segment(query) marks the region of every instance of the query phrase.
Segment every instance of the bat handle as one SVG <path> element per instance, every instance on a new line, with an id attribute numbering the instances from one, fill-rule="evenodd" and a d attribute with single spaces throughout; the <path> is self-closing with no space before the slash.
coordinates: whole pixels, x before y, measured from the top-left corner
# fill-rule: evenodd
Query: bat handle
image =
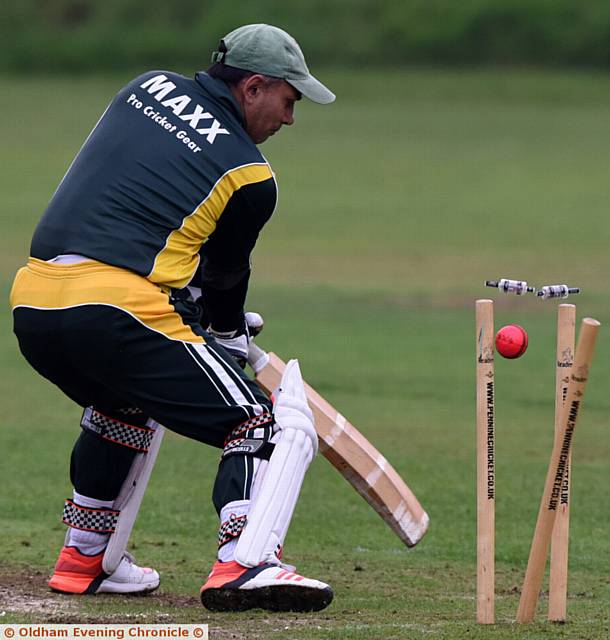
<path id="1" fill-rule="evenodd" d="M 251 340 L 249 343 L 247 361 L 256 375 L 269 363 L 269 355 L 267 353 Z"/>

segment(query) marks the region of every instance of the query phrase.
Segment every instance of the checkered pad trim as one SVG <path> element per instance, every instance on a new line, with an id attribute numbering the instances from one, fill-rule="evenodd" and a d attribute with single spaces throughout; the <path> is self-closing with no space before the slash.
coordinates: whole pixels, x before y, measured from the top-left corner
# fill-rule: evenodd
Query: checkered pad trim
<path id="1" fill-rule="evenodd" d="M 229 434 L 225 440 L 224 444 L 225 448 L 230 442 L 239 438 L 243 438 L 248 431 L 268 425 L 272 424 L 274 421 L 273 414 L 266 412 L 258 416 L 250 419 L 240 424 Z"/>
<path id="2" fill-rule="evenodd" d="M 233 449 L 241 445 L 245 442 L 246 438 L 236 438 L 238 439 L 231 440 L 224 448 L 223 452 L 223 456 Z"/>
<path id="3" fill-rule="evenodd" d="M 235 514 L 231 514 L 228 520 L 221 524 L 218 535 L 218 544 L 219 548 L 226 544 L 240 535 L 245 526 L 247 518 L 245 514 L 237 517 Z"/>
<path id="4" fill-rule="evenodd" d="M 73 528 L 88 531 L 92 531 L 98 533 L 112 533 L 115 531 L 120 511 L 110 509 L 99 509 L 83 507 L 75 503 L 70 499 L 66 499 L 62 516 L 62 522 Z"/>
<path id="5" fill-rule="evenodd" d="M 147 427 L 140 427 L 116 420 L 101 413 L 91 408 L 87 408 L 84 413 L 81 423 L 82 427 L 99 435 L 103 438 L 110 441 L 136 450 L 144 453 L 148 452 L 155 430 Z"/>

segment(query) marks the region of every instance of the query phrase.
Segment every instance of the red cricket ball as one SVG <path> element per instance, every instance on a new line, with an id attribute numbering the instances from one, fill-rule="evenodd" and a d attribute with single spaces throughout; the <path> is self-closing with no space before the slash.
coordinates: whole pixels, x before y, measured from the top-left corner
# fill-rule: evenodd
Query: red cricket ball
<path id="1" fill-rule="evenodd" d="M 520 326 L 515 324 L 511 324 L 503 327 L 498 331 L 495 337 L 495 342 L 496 348 L 499 354 L 506 358 L 511 359 L 517 358 L 524 354 L 528 346 L 528 333 Z"/>

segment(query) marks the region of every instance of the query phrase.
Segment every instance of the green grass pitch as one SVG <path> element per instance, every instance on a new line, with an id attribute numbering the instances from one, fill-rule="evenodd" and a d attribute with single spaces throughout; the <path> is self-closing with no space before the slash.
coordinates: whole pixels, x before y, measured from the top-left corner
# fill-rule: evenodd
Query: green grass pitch
<path id="1" fill-rule="evenodd" d="M 263 313 L 267 325 L 259 343 L 285 357 L 299 357 L 305 378 L 372 441 L 404 477 L 432 518 L 429 533 L 415 549 L 408 550 L 321 456 L 310 469 L 287 541 L 285 557 L 307 575 L 328 581 L 336 590 L 331 608 L 316 615 L 209 614 L 198 604 L 198 590 L 214 559 L 217 521 L 209 498 L 219 452 L 170 434 L 166 438 L 134 533 L 132 548 L 140 562 L 154 565 L 163 576 L 160 592 L 147 598 L 68 598 L 52 595 L 43 587 L 65 532 L 58 519 L 63 498 L 69 494 L 68 456 L 78 431 L 79 409 L 26 366 L 12 335 L 9 305 L 5 302 L 0 343 L 2 378 L 0 529 L 0 622 L 208 622 L 211 638 L 542 638 L 607 638 L 610 634 L 609 475 L 610 287 L 607 252 L 610 241 L 610 77 L 601 75 L 525 72 L 412 71 L 320 74 L 339 97 L 332 107 L 298 103 L 295 127 L 283 131 L 262 148 L 278 175 L 281 201 L 255 252 L 249 308 Z M 592 315 L 603 323 L 574 447 L 568 622 L 561 626 L 547 624 L 544 592 L 534 625 L 518 626 L 513 621 L 552 444 L 556 302 L 508 298 L 482 286 L 485 278 L 524 278 L 537 285 L 564 283 L 584 289 L 574 300 L 579 318 Z M 6 302 L 14 272 L 26 260 L 31 232 L 63 173 L 123 77 L 5 79 L 0 99 L 2 225 L 0 237 L 0 281 Z M 474 299 L 495 298 L 497 327 L 514 321 L 529 330 L 530 347 L 521 360 L 496 362 L 497 464 L 497 625 L 485 628 L 475 625 Z"/>

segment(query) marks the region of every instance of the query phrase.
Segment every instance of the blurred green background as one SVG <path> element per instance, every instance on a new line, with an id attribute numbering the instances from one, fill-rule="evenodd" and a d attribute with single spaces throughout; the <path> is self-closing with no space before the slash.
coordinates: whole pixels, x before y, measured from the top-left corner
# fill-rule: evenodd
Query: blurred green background
<path id="1" fill-rule="evenodd" d="M 134 65 L 186 67 L 208 60 L 208 46 L 236 26 L 251 22 L 270 22 L 286 29 L 302 44 L 310 60 L 318 64 L 384 68 L 416 63 L 452 65 L 459 64 L 581 65 L 605 68 L 610 64 L 610 4 L 605 0 L 469 0 L 462 2 L 447 0 L 295 0 L 251 0 L 247 2 L 224 2 L 220 0 L 104 0 L 4 0 L 0 9 L 0 68 L 16 71 L 88 71 L 94 69 L 119 69 Z"/>
<path id="2" fill-rule="evenodd" d="M 403 475 L 431 516 L 430 533 L 409 552 L 323 459 L 314 461 L 287 540 L 287 557 L 305 573 L 331 582 L 337 595 L 331 608 L 319 616 L 209 615 L 198 605 L 197 591 L 214 558 L 217 521 L 209 500 L 218 453 L 168 433 L 132 542 L 139 560 L 156 565 L 164 578 L 159 595 L 146 599 L 102 598 L 88 601 L 51 597 L 43 585 L 65 533 L 58 521 L 62 498 L 69 493 L 68 455 L 78 431 L 79 410 L 28 367 L 16 348 L 8 305 L 2 310 L 0 453 L 4 480 L 0 496 L 0 609 L 3 621 L 75 621 L 209 622 L 213 637 L 284 638 L 533 638 L 552 633 L 566 639 L 610 637 L 609 472 L 610 290 L 608 247 L 610 240 L 610 77 L 607 72 L 610 4 L 566 1 L 380 2 L 118 2 L 3 2 L 1 14 L 0 173 L 0 287 L 6 301 L 15 271 L 27 258 L 31 233 L 61 177 L 109 100 L 134 74 L 155 67 L 188 72 L 205 67 L 219 37 L 239 24 L 261 20 L 287 28 L 301 43 L 313 71 L 337 93 L 337 102 L 325 108 L 302 100 L 296 107 L 296 123 L 261 147 L 279 178 L 280 202 L 255 251 L 249 308 L 262 312 L 267 322 L 260 343 L 284 357 L 298 356 L 307 380 L 359 428 Z M 536 626 L 519 628 L 513 622 L 552 441 L 556 301 L 510 298 L 482 286 L 485 278 L 523 278 L 538 286 L 563 282 L 584 288 L 575 301 L 579 317 L 591 315 L 603 322 L 584 409 L 575 439 L 568 625 L 551 629 L 544 621 L 544 592 Z M 530 350 L 518 361 L 497 360 L 497 627 L 486 629 L 474 626 L 475 505 L 474 498 L 474 299 L 491 296 L 496 302 L 496 325 L 517 322 L 530 331 Z"/>

